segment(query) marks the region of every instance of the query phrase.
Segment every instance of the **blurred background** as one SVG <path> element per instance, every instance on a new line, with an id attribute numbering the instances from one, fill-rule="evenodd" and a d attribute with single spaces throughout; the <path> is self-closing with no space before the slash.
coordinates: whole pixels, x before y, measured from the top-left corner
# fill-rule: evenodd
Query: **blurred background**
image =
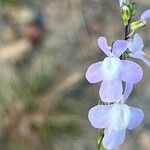
<path id="1" fill-rule="evenodd" d="M 122 21 L 120 15 L 119 0 L 26 0 L 0 0 L 0 149 L 3 150 L 94 150 L 96 141 L 97 131 L 90 124 L 87 117 L 88 112 L 90 108 L 97 104 L 98 98 L 98 91 L 99 85 L 90 85 L 85 78 L 85 73 L 88 66 L 93 63 L 103 59 L 104 55 L 99 49 L 97 45 L 97 40 L 99 36 L 105 35 L 108 39 L 110 44 L 113 40 L 123 38 L 124 34 Z M 142 82 L 136 85 L 133 92 L 128 101 L 130 105 L 143 109 L 145 116 L 144 120 L 141 126 L 137 129 L 129 132 L 125 144 L 120 148 L 123 150 L 149 150 L 150 136 L 150 68 L 140 61 L 136 61 L 144 68 L 145 73 Z M 144 40 L 146 56 L 150 61 L 150 23 L 140 31 Z M 139 15 L 145 10 L 150 8 L 150 0 L 136 0 L 139 10 L 137 15 Z"/>

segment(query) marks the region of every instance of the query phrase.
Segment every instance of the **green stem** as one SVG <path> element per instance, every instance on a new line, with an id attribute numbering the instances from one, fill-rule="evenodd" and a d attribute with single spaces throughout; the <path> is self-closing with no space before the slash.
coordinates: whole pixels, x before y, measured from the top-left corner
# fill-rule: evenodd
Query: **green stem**
<path id="1" fill-rule="evenodd" d="M 127 40 L 128 40 L 129 36 L 128 36 L 130 32 L 130 30 L 129 26 L 130 20 L 129 20 L 127 25 L 126 25 L 124 29 L 125 29 L 124 32 L 124 39 Z M 126 58 L 126 51 L 125 53 L 121 55 L 120 59 L 123 60 L 127 59 Z"/>
<path id="2" fill-rule="evenodd" d="M 97 138 L 96 147 L 97 150 L 107 150 L 103 145 L 102 140 L 103 142 L 104 134 L 104 130 L 106 129 L 99 129 Z M 129 25 L 130 19 L 125 27 L 125 33 L 124 31 L 125 35 L 124 33 L 125 39 L 126 41 L 128 38 L 129 33 L 130 33 Z M 124 54 L 122 54 L 121 57 L 122 60 L 126 59 Z M 98 105 L 100 105 L 104 103 L 102 101 L 98 101 Z"/>
<path id="3" fill-rule="evenodd" d="M 103 145 L 102 142 L 102 141 L 104 137 L 104 129 L 99 129 L 98 133 L 96 146 L 97 150 L 106 150 Z"/>

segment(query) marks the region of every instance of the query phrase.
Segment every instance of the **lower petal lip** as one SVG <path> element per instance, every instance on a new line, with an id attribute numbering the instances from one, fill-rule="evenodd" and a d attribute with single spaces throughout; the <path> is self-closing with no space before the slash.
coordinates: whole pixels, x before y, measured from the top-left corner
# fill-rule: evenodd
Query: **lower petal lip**
<path id="1" fill-rule="evenodd" d="M 122 88 L 122 84 L 121 80 L 114 80 L 110 81 L 108 80 L 104 80 L 101 85 L 99 92 L 100 97 L 103 102 L 114 102 L 122 99 L 122 94 L 123 90 Z"/>

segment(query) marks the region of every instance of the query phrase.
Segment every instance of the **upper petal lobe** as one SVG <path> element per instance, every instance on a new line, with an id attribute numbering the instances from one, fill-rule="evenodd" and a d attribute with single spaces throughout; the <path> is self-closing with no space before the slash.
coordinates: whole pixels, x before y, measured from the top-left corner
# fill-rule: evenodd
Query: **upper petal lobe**
<path id="1" fill-rule="evenodd" d="M 126 40 L 116 40 L 113 44 L 113 46 L 112 51 L 115 56 L 120 57 L 121 55 L 122 54 L 127 50 L 128 44 Z"/>
<path id="2" fill-rule="evenodd" d="M 105 37 L 99 37 L 98 42 L 99 47 L 101 48 L 104 53 L 108 56 L 111 56 L 112 54 L 110 50 L 112 49 L 108 46 L 107 41 Z"/>

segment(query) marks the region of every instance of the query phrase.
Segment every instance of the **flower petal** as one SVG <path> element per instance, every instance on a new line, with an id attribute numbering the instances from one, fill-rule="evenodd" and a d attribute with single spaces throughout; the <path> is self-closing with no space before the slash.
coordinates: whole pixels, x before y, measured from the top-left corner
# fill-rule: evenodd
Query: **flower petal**
<path id="1" fill-rule="evenodd" d="M 150 66 L 150 61 L 149 61 L 144 57 L 145 53 L 144 52 L 140 50 L 141 51 L 138 51 L 132 54 L 132 52 L 130 55 L 131 57 L 136 58 L 141 60 L 146 64 L 149 66 Z"/>
<path id="2" fill-rule="evenodd" d="M 86 75 L 86 79 L 91 83 L 96 83 L 101 81 L 102 79 L 101 71 L 100 70 L 101 66 L 101 62 L 97 62 L 99 63 L 95 63 L 89 66 L 89 68 L 87 70 Z"/>
<path id="3" fill-rule="evenodd" d="M 149 10 L 144 11 L 142 15 L 141 16 L 141 20 L 145 22 L 149 19 L 150 19 L 150 9 L 147 9 Z"/>
<path id="4" fill-rule="evenodd" d="M 104 80 L 101 85 L 99 92 L 100 98 L 101 98 L 103 102 L 112 102 L 119 101 L 122 97 L 122 93 L 123 91 L 122 86 L 122 82 L 118 80 L 114 80 L 110 81 Z"/>
<path id="5" fill-rule="evenodd" d="M 131 114 L 130 118 L 131 116 L 129 124 L 127 128 L 129 129 L 133 129 L 138 127 L 142 121 L 144 117 L 144 114 L 142 110 L 137 108 L 131 107 L 130 108 Z"/>
<path id="6" fill-rule="evenodd" d="M 104 140 L 103 138 L 103 143 L 104 147 L 105 147 L 110 150 L 110 149 L 114 149 L 118 148 L 122 143 L 123 145 L 123 143 L 125 139 L 126 130 L 115 131 L 115 130 L 110 129 L 106 129 L 105 131 Z"/>
<path id="7" fill-rule="evenodd" d="M 131 56 L 131 57 L 139 59 L 140 59 L 146 54 L 141 50 L 139 50 L 130 54 Z"/>
<path id="8" fill-rule="evenodd" d="M 142 50 L 144 46 L 144 44 L 142 38 L 139 34 L 136 33 L 134 36 L 133 42 L 135 49 L 140 50 Z"/>
<path id="9" fill-rule="evenodd" d="M 113 44 L 112 52 L 115 56 L 120 57 L 121 55 L 122 54 L 126 51 L 128 46 L 128 42 L 125 40 L 116 40 Z"/>
<path id="10" fill-rule="evenodd" d="M 127 40 L 128 44 L 128 48 L 132 53 L 133 54 L 140 51 L 141 52 L 143 52 L 143 53 L 140 54 L 144 55 L 142 54 L 145 52 L 142 51 L 142 50 L 144 46 L 143 40 L 142 39 L 140 35 L 136 33 L 137 34 L 135 34 L 133 39 L 130 38 Z"/>
<path id="11" fill-rule="evenodd" d="M 146 65 L 150 66 L 150 61 L 149 61 L 145 58 L 143 57 L 138 58 L 141 59 Z"/>
<path id="12" fill-rule="evenodd" d="M 131 61 L 127 60 L 122 60 L 123 67 L 120 75 L 123 81 L 124 81 L 128 83 L 132 83 L 133 84 L 138 82 L 142 79 L 143 73 L 143 71 L 141 67 L 137 64 Z"/>
<path id="13" fill-rule="evenodd" d="M 133 89 L 133 84 L 131 83 L 126 83 L 125 87 L 124 98 L 123 97 L 124 102 L 127 100 Z"/>
<path id="14" fill-rule="evenodd" d="M 99 129 L 102 128 L 108 128 L 110 123 L 109 119 L 110 117 L 109 112 L 111 111 L 109 111 L 111 107 L 111 105 L 98 105 L 90 109 L 88 116 L 90 123 L 91 121 L 92 126 Z"/>
<path id="15" fill-rule="evenodd" d="M 104 53 L 108 56 L 112 56 L 113 55 L 110 50 L 111 50 L 111 47 L 108 46 L 107 41 L 105 37 L 99 37 L 98 42 L 99 47 L 101 48 Z"/>
<path id="16" fill-rule="evenodd" d="M 143 40 L 142 39 L 140 35 L 136 33 L 133 39 L 132 41 L 132 39 L 128 39 L 128 48 L 131 52 L 130 56 L 134 58 L 142 59 L 140 58 L 143 57 L 145 54 L 142 50 L 144 46 Z"/>

